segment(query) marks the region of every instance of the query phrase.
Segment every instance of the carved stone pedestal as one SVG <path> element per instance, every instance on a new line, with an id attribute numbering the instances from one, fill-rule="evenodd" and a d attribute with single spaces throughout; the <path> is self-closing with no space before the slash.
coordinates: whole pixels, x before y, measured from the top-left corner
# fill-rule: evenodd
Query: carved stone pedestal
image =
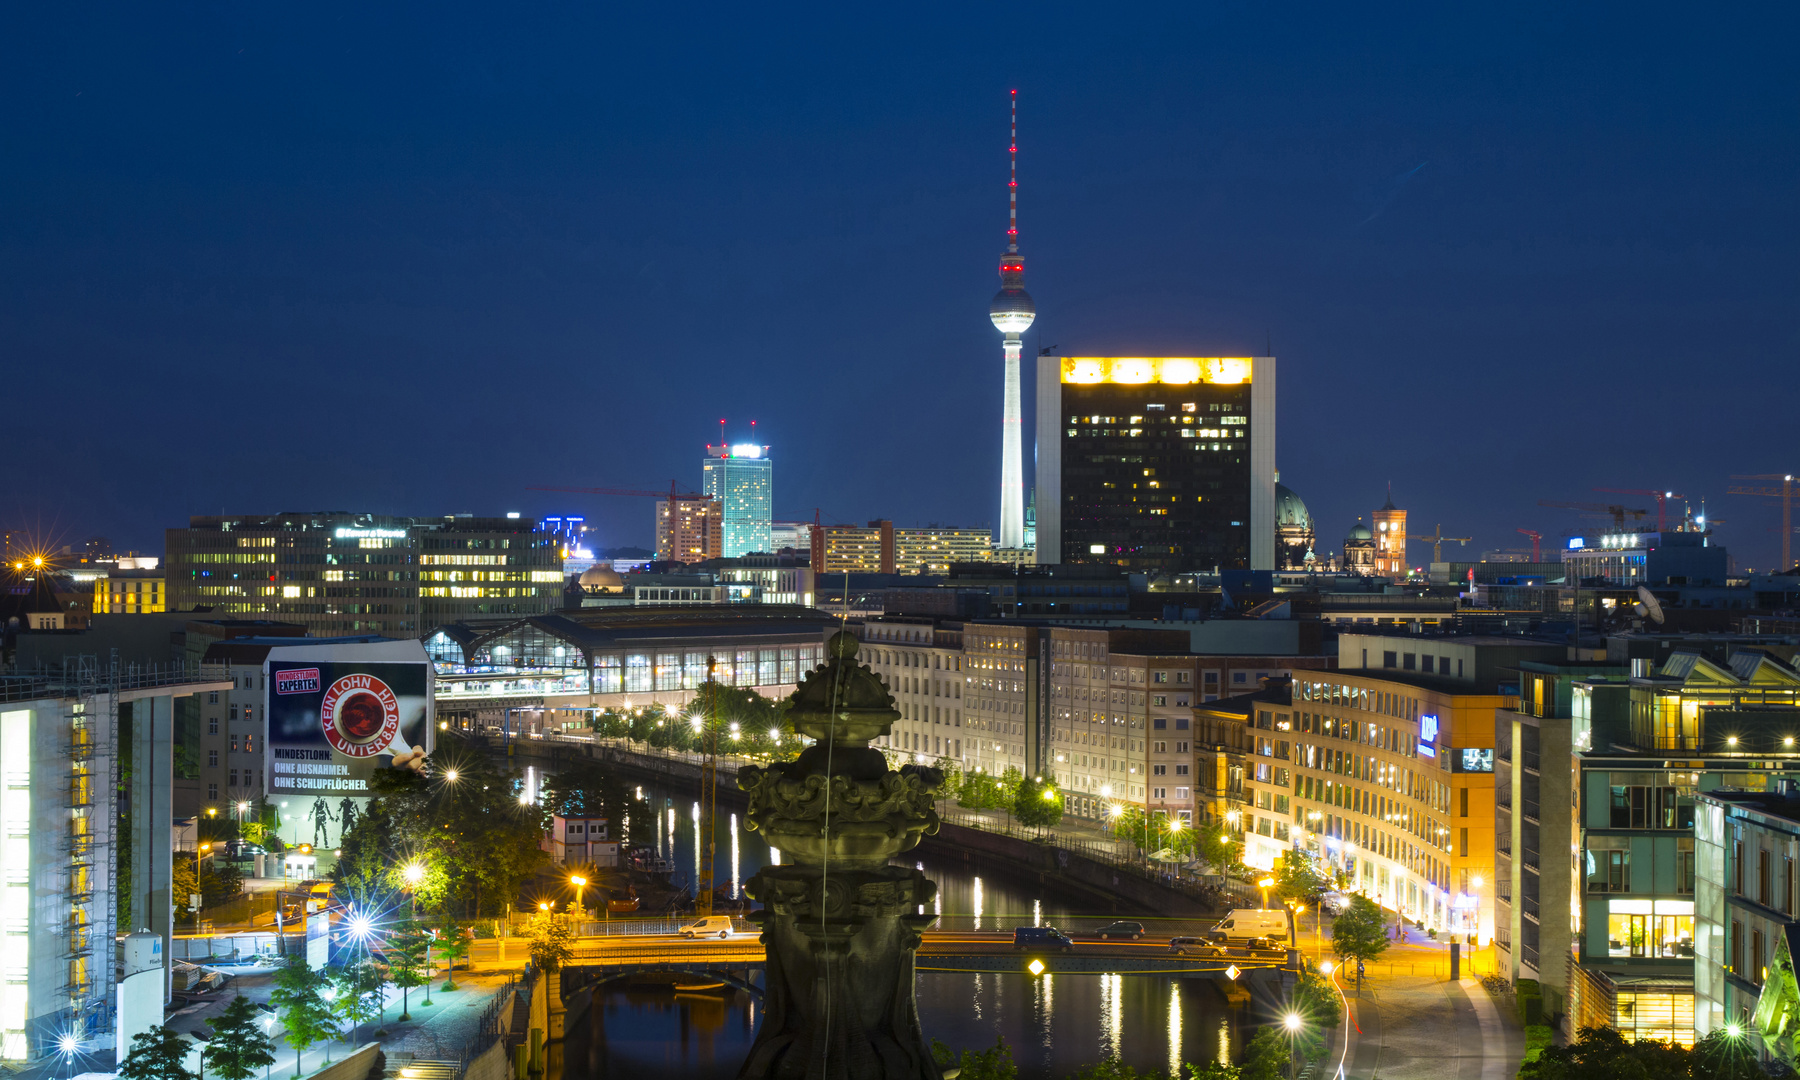
<path id="1" fill-rule="evenodd" d="M 809 675 L 793 696 L 795 730 L 818 740 L 793 763 L 741 769 L 737 784 L 750 795 L 747 822 L 794 863 L 764 868 L 746 883 L 746 892 L 765 906 L 756 915 L 767 952 L 765 1014 L 739 1077 L 752 1080 L 941 1080 L 919 1026 L 914 995 L 914 958 L 922 930 L 936 918 L 920 912 L 935 899 L 936 885 L 916 869 L 886 865 L 939 826 L 931 798 L 943 779 L 939 770 L 909 765 L 895 773 L 868 740 L 886 733 L 898 715 L 884 686 L 870 670 L 854 661 L 858 642 L 843 632 L 830 639 L 828 664 Z"/>

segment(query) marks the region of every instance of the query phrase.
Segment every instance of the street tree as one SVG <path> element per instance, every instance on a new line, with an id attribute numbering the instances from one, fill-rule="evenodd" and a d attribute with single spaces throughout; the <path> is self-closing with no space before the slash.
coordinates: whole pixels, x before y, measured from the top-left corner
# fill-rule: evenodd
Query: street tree
<path id="1" fill-rule="evenodd" d="M 352 1023 L 352 1046 L 359 1042 L 360 1026 L 374 1019 L 384 1010 L 382 988 L 385 982 L 379 966 L 371 959 L 364 957 L 349 963 L 328 968 L 328 975 L 334 994 L 332 1002 L 339 1014 Z"/>
<path id="2" fill-rule="evenodd" d="M 1009 1048 L 1003 1038 L 997 1038 L 995 1047 L 982 1051 L 963 1049 L 959 1056 L 942 1042 L 934 1039 L 932 1045 L 933 1058 L 940 1070 L 946 1070 L 953 1066 L 960 1068 L 960 1080 L 1017 1080 L 1017 1069 Z"/>
<path id="3" fill-rule="evenodd" d="M 573 936 L 566 917 L 550 913 L 542 913 L 532 918 L 526 927 L 526 935 L 530 940 L 530 955 L 534 966 L 543 971 L 555 970 L 573 957 Z"/>
<path id="4" fill-rule="evenodd" d="M 1715 1029 L 1691 1048 L 1691 1064 L 1693 1075 L 1711 1080 L 1763 1080 L 1767 1076 L 1751 1039 L 1743 1034 L 1734 1035 L 1727 1029 Z"/>
<path id="5" fill-rule="evenodd" d="M 1285 902 L 1291 905 L 1316 903 L 1327 890 L 1328 880 L 1312 856 L 1297 849 L 1289 849 L 1283 856 L 1275 872 L 1275 892 Z"/>
<path id="6" fill-rule="evenodd" d="M 1386 932 L 1385 920 L 1380 908 L 1365 896 L 1358 894 L 1352 896 L 1346 909 L 1335 919 L 1332 937 L 1332 949 L 1340 961 L 1353 960 L 1358 962 L 1358 989 L 1361 987 L 1361 962 L 1378 959 L 1386 950 L 1389 944 Z"/>
<path id="7" fill-rule="evenodd" d="M 322 995 L 326 982 L 323 972 L 312 969 L 302 954 L 288 957 L 277 976 L 275 987 L 271 995 L 271 1004 L 281 1010 L 281 1023 L 288 1043 L 296 1053 L 296 1079 L 301 1075 L 301 1059 L 303 1052 L 314 1045 L 334 1038 L 338 1031 L 333 1013 Z"/>
<path id="8" fill-rule="evenodd" d="M 275 1057 L 270 1039 L 260 1023 L 257 1008 L 248 998 L 240 994 L 227 1007 L 221 1015 L 205 1021 L 214 1029 L 214 1036 L 206 1045 L 202 1054 L 203 1065 L 219 1080 L 249 1080 L 257 1069 L 265 1069 L 274 1063 Z"/>
<path id="9" fill-rule="evenodd" d="M 1544 1047 L 1536 1061 L 1524 1064 L 1518 1074 L 1521 1080 L 1661 1080 L 1666 1077 L 1692 1077 L 1696 1080 L 1761 1080 L 1764 1075 L 1742 1035 L 1733 1038 L 1723 1031 L 1715 1032 L 1690 1050 L 1677 1045 L 1647 1041 L 1628 1041 L 1616 1030 L 1609 1027 L 1582 1027 L 1571 1045 Z M 1703 1047 L 1710 1067 L 1702 1066 Z"/>
<path id="10" fill-rule="evenodd" d="M 1054 785 L 1045 783 L 1039 778 L 1035 777 L 1021 780 L 1014 797 L 1012 813 L 1023 826 L 1041 831 L 1056 826 L 1060 821 L 1063 814 L 1062 796 Z"/>
<path id="11" fill-rule="evenodd" d="M 409 919 L 396 928 L 389 940 L 388 955 L 388 975 L 391 982 L 403 991 L 402 1013 L 399 1018 L 400 1022 L 410 1021 L 409 990 L 426 984 L 431 980 L 426 965 L 427 952 L 431 941 L 429 932 L 416 921 Z"/>
<path id="12" fill-rule="evenodd" d="M 1290 1047 L 1285 1036 L 1276 1032 L 1275 1028 L 1266 1026 L 1258 1029 L 1245 1050 L 1244 1061 L 1240 1070 L 1241 1080 L 1281 1080 L 1291 1059 Z"/>
<path id="13" fill-rule="evenodd" d="M 194 1075 L 186 1070 L 184 1062 L 191 1043 L 164 1026 L 134 1036 L 126 1058 L 119 1068 L 118 1074 L 121 1080 L 194 1080 Z"/>
<path id="14" fill-rule="evenodd" d="M 1218 875 L 1229 874 L 1234 867 L 1241 865 L 1243 850 L 1242 842 L 1236 839 L 1225 829 L 1210 825 L 1195 828 L 1196 852 Z"/>
<path id="15" fill-rule="evenodd" d="M 441 989 L 452 992 L 457 989 L 454 979 L 454 972 L 458 963 L 469 954 L 473 941 L 472 929 L 451 921 L 439 929 L 438 935 L 432 946 L 434 956 L 444 959 L 446 980 Z"/>
<path id="16" fill-rule="evenodd" d="M 1241 1080 L 1241 1072 L 1237 1066 L 1220 1062 L 1214 1059 L 1201 1066 L 1189 1063 L 1184 1066 L 1187 1076 L 1186 1080 Z"/>

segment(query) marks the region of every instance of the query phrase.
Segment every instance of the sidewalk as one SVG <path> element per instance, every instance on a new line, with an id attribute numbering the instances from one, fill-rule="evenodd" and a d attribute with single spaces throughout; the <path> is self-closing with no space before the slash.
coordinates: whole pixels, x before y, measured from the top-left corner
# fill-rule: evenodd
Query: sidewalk
<path id="1" fill-rule="evenodd" d="M 1492 972 L 1495 961 L 1492 947 L 1466 953 L 1460 980 L 1451 983 L 1448 977 L 1448 945 L 1427 940 L 1391 945 L 1381 962 L 1366 964 L 1363 990 L 1357 991 L 1354 964 L 1333 974 L 1350 1007 L 1345 1042 L 1330 1048 L 1323 1073 L 1332 1076 L 1342 1055 L 1345 1080 L 1512 1080 L 1524 1055 L 1524 1037 L 1515 1018 L 1501 1011 L 1479 982 L 1478 972 Z M 1309 933 L 1302 938 L 1303 950 L 1313 938 Z"/>

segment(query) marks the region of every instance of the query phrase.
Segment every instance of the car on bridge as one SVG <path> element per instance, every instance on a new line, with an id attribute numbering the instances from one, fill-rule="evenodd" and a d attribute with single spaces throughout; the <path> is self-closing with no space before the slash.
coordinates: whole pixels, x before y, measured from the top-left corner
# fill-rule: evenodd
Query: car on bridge
<path id="1" fill-rule="evenodd" d="M 1250 938 L 1237 947 L 1220 940 L 1190 936 L 1171 938 L 1169 945 L 1171 952 L 1178 956 L 1199 956 L 1222 957 L 1237 955 L 1253 958 L 1257 952 L 1282 951 L 1284 946 L 1272 938 L 1264 937 Z"/>
<path id="2" fill-rule="evenodd" d="M 1133 921 L 1116 921 L 1095 931 L 1094 935 L 1103 940 L 1119 939 L 1138 940 L 1144 936 L 1145 929 L 1142 923 Z"/>
<path id="3" fill-rule="evenodd" d="M 682 926 L 678 932 L 682 938 L 695 938 L 716 935 L 722 939 L 728 938 L 735 930 L 732 917 L 723 915 L 713 915 L 700 918 L 692 923 Z"/>
<path id="4" fill-rule="evenodd" d="M 1028 927 L 1022 926 L 1015 928 L 1013 945 L 1016 950 L 1028 948 L 1058 949 L 1066 953 L 1072 949 L 1074 944 L 1072 940 L 1053 927 Z"/>

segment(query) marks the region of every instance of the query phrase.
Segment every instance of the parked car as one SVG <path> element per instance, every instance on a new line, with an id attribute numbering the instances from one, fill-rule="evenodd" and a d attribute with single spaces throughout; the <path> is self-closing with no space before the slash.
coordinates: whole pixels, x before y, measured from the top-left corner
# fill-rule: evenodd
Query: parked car
<path id="1" fill-rule="evenodd" d="M 679 935 L 685 938 L 697 938 L 716 934 L 720 939 L 728 938 L 734 929 L 732 917 L 723 915 L 713 915 L 700 918 L 693 922 L 680 928 Z"/>
<path id="2" fill-rule="evenodd" d="M 1074 942 L 1053 927 L 1022 927 L 1015 927 L 1014 946 L 1016 950 L 1028 948 L 1055 949 L 1067 952 L 1072 949 Z"/>
<path id="3" fill-rule="evenodd" d="M 1143 924 L 1133 921 L 1117 921 L 1099 929 L 1095 934 L 1102 940 L 1109 940 L 1115 938 L 1121 938 L 1135 940 L 1142 938 L 1145 932 Z"/>

